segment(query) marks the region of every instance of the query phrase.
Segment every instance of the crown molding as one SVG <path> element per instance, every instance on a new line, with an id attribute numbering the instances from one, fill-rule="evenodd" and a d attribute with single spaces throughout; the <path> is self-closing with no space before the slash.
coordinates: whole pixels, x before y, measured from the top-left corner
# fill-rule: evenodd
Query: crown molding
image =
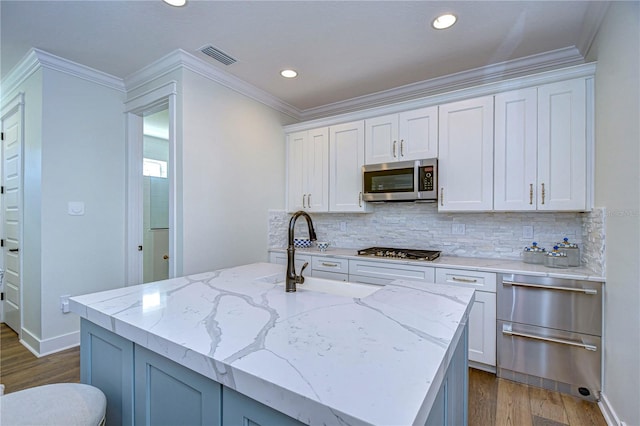
<path id="1" fill-rule="evenodd" d="M 0 83 L 0 92 L 3 96 L 12 92 L 18 88 L 24 81 L 40 68 L 40 64 L 36 53 L 34 49 L 31 49 L 11 71 L 7 75 Z"/>
<path id="2" fill-rule="evenodd" d="M 531 74 L 566 67 L 583 64 L 584 58 L 575 46 L 569 47 L 500 63 L 490 65 L 410 84 L 387 90 L 374 93 L 302 111 L 302 119 L 307 120 L 319 118 L 361 110 L 431 96 L 438 94 Z"/>
<path id="3" fill-rule="evenodd" d="M 181 49 L 178 49 L 123 79 L 127 90 L 134 90 L 154 79 L 158 78 L 182 67 L 210 80 L 220 84 L 270 107 L 297 120 L 302 120 L 302 111 L 274 96 L 236 77 Z"/>
<path id="4" fill-rule="evenodd" d="M 15 89 L 31 75 L 41 67 L 57 71 L 83 79 L 122 92 L 126 91 L 122 79 L 116 77 L 106 73 L 89 67 L 57 56 L 39 49 L 32 48 L 8 75 L 8 77 L 2 83 L 2 88 L 3 92 L 8 93 Z"/>
<path id="5" fill-rule="evenodd" d="M 307 130 L 315 128 L 328 126 L 390 114 L 472 98 L 491 95 L 502 92 L 547 84 L 577 78 L 592 78 L 596 71 L 596 62 L 579 65 L 515 77 L 505 80 L 501 80 L 438 93 L 394 103 L 387 103 L 373 107 L 360 109 L 340 114 L 322 117 L 284 126 L 284 131 L 287 133 Z"/>

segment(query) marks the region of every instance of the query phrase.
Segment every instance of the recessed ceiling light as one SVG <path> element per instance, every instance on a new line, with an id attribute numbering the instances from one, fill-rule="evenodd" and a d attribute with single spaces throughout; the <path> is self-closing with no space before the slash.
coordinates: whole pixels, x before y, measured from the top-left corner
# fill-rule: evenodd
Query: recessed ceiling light
<path id="1" fill-rule="evenodd" d="M 444 14 L 439 16 L 432 22 L 432 26 L 436 29 L 445 29 L 450 27 L 454 25 L 457 20 L 456 16 L 452 14 Z"/>
<path id="2" fill-rule="evenodd" d="M 186 0 L 162 0 L 166 3 L 172 6 L 180 7 L 185 5 L 186 4 Z"/>
<path id="3" fill-rule="evenodd" d="M 289 69 L 285 69 L 280 72 L 281 76 L 285 77 L 286 78 L 295 78 L 298 74 L 295 70 Z"/>

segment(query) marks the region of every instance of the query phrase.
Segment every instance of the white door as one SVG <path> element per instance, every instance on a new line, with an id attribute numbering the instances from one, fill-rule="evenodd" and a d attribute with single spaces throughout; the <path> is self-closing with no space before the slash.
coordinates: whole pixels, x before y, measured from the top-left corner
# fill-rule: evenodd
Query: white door
<path id="1" fill-rule="evenodd" d="M 306 174 L 306 206 L 308 211 L 315 212 L 327 212 L 329 205 L 328 175 L 329 171 L 329 155 L 328 128 L 324 127 L 323 128 L 313 129 L 308 132 L 308 139 L 305 148 L 305 155 L 306 157 L 304 174 Z"/>
<path id="2" fill-rule="evenodd" d="M 335 212 L 362 212 L 367 211 L 367 206 L 362 197 L 362 167 L 364 163 L 364 120 L 330 127 L 330 165 L 329 188 L 330 203 L 329 210 Z"/>
<path id="3" fill-rule="evenodd" d="M 377 164 L 397 161 L 399 159 L 398 134 L 398 114 L 388 115 L 365 120 L 365 164 Z"/>
<path id="4" fill-rule="evenodd" d="M 522 90 L 517 90 L 504 93 L 495 96 L 495 140 L 494 149 L 495 153 L 494 176 L 494 210 L 513 211 L 536 210 L 537 188 L 537 88 L 530 88 Z"/>
<path id="5" fill-rule="evenodd" d="M 438 207 L 440 211 L 492 211 L 493 204 L 493 95 L 480 98 L 460 101 L 440 106 L 439 113 L 439 175 L 440 189 Z"/>
<path id="6" fill-rule="evenodd" d="M 19 334 L 21 327 L 21 309 L 20 248 L 20 235 L 21 199 L 20 195 L 21 181 L 21 140 L 22 134 L 21 111 L 18 107 L 2 119 L 2 178 L 4 190 L 2 197 L 2 209 L 4 244 L 4 287 L 5 297 L 3 309 L 4 321 L 7 325 Z"/>
<path id="7" fill-rule="evenodd" d="M 288 189 L 287 200 L 287 211 L 292 212 L 304 209 L 306 204 L 304 165 L 305 159 L 305 147 L 308 137 L 308 131 L 302 131 L 287 135 L 287 185 Z"/>
<path id="8" fill-rule="evenodd" d="M 538 200 L 538 210 L 585 210 L 587 185 L 586 164 L 586 90 L 584 78 L 539 86 L 538 91 L 538 181 L 539 185 Z"/>
<path id="9" fill-rule="evenodd" d="M 400 160 L 417 160 L 434 158 L 438 158 L 438 106 L 433 106 L 405 112 L 399 114 L 399 133 L 398 154 Z"/>

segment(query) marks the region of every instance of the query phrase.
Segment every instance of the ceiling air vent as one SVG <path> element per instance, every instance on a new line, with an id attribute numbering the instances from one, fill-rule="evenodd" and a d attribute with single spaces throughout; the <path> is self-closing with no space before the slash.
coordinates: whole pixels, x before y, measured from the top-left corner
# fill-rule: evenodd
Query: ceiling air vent
<path id="1" fill-rule="evenodd" d="M 209 45 L 204 47 L 199 50 L 205 54 L 227 66 L 237 62 L 237 60 L 218 49 L 214 47 Z"/>

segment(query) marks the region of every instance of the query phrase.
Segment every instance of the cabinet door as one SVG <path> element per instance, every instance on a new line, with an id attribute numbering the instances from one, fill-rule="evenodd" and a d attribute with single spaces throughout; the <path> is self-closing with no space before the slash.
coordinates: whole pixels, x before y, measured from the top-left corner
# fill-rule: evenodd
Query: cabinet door
<path id="1" fill-rule="evenodd" d="M 537 88 L 518 90 L 500 94 L 495 97 L 494 192 L 494 210 L 515 211 L 536 210 L 537 201 Z"/>
<path id="2" fill-rule="evenodd" d="M 469 315 L 469 360 L 492 366 L 496 366 L 496 294 L 487 292 L 475 291 L 475 300 Z"/>
<path id="3" fill-rule="evenodd" d="M 440 190 L 438 207 L 440 211 L 492 211 L 493 200 L 493 95 L 480 98 L 466 100 L 443 105 L 439 108 L 439 172 Z"/>
<path id="4" fill-rule="evenodd" d="M 81 382 L 99 388 L 105 395 L 107 400 L 106 413 L 106 425 L 134 425 L 133 410 L 133 385 L 134 381 L 133 372 L 134 355 L 132 342 L 84 319 L 81 319 L 81 339 L 80 366 Z"/>
<path id="5" fill-rule="evenodd" d="M 305 185 L 306 186 L 304 171 L 305 161 L 305 148 L 308 138 L 308 131 L 289 134 L 287 138 L 287 210 L 291 212 L 297 211 L 303 209 L 303 196 L 306 205 Z"/>
<path id="6" fill-rule="evenodd" d="M 587 179 L 586 172 L 586 87 L 584 78 L 540 86 L 538 90 L 538 179 L 539 185 L 538 210 L 586 210 Z"/>
<path id="7" fill-rule="evenodd" d="M 142 347 L 135 346 L 135 398 L 136 402 L 135 415 L 137 425 L 221 425 L 221 388 L 220 384 L 172 361 Z"/>
<path id="8" fill-rule="evenodd" d="M 315 129 L 308 131 L 308 138 L 305 145 L 305 157 L 303 174 L 306 174 L 306 210 L 313 212 L 324 212 L 328 211 L 329 203 L 328 197 L 329 193 L 328 188 L 329 157 L 328 128 L 323 128 Z"/>
<path id="9" fill-rule="evenodd" d="M 405 112 L 399 114 L 399 140 L 398 152 L 400 160 L 416 160 L 434 158 L 438 158 L 438 107 L 434 106 Z"/>
<path id="10" fill-rule="evenodd" d="M 375 164 L 393 162 L 398 160 L 399 156 L 398 133 L 398 114 L 393 114 L 365 120 L 365 164 Z"/>
<path id="11" fill-rule="evenodd" d="M 329 177 L 330 193 L 330 203 L 329 210 L 335 212 L 362 212 L 367 211 L 367 207 L 362 198 L 362 167 L 364 163 L 364 120 L 330 127 L 330 173 Z"/>

